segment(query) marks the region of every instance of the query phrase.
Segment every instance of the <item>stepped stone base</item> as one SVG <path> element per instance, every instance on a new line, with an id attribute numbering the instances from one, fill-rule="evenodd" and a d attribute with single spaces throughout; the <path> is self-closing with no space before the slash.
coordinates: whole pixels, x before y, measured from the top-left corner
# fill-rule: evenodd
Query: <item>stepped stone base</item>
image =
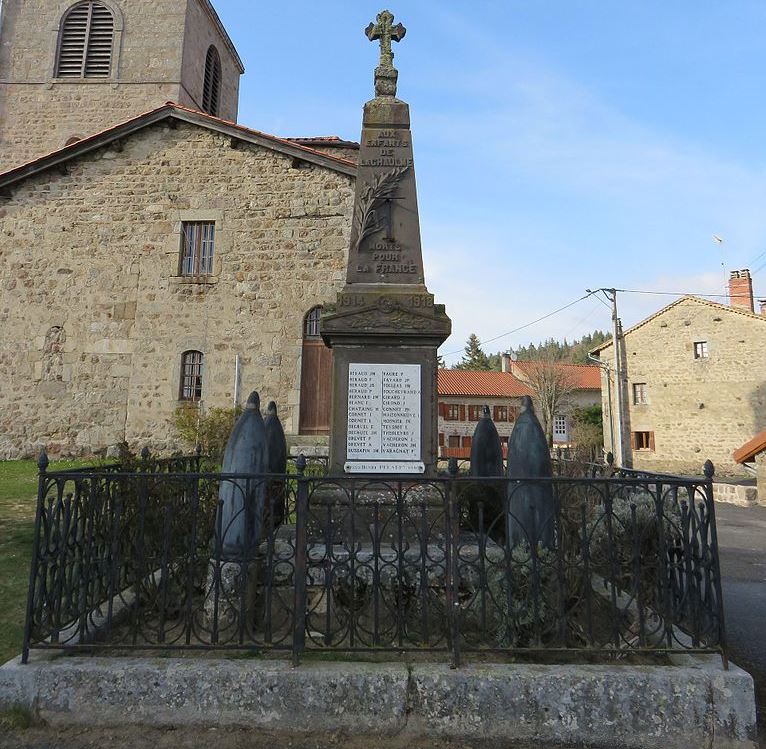
<path id="1" fill-rule="evenodd" d="M 456 670 L 441 664 L 310 663 L 293 668 L 285 661 L 261 661 L 248 659 L 112 658 L 52 657 L 35 653 L 26 667 L 15 660 L 0 668 L 0 710 L 15 705 L 30 709 L 50 725 L 189 727 L 240 727 L 316 738 L 344 732 L 357 738 L 390 736 L 464 741 L 499 742 L 511 746 L 686 749 L 690 747 L 755 748 L 754 685 L 750 676 L 736 667 L 724 672 L 718 658 L 685 656 L 683 666 L 564 665 L 469 665 Z"/>

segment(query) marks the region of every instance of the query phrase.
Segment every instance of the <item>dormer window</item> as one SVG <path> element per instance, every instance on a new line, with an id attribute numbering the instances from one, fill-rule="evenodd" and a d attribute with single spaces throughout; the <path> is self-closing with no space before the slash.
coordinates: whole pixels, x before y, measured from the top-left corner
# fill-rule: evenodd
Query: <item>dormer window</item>
<path id="1" fill-rule="evenodd" d="M 102 3 L 89 0 L 74 5 L 67 11 L 62 20 L 57 54 L 55 75 L 59 78 L 109 78 L 112 74 L 112 61 L 115 27 L 114 17 L 110 9 Z"/>

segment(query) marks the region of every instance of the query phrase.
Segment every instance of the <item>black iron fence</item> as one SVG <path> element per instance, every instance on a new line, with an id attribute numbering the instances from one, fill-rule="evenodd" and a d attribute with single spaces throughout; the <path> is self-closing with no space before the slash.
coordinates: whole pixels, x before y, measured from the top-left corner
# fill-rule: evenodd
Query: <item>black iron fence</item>
<path id="1" fill-rule="evenodd" d="M 464 652 L 591 652 L 619 656 L 633 652 L 725 652 L 721 586 L 712 487 L 712 465 L 703 479 L 557 476 L 551 479 L 477 479 L 456 473 L 435 477 L 331 477 L 301 460 L 284 475 L 245 475 L 204 472 L 198 456 L 182 470 L 96 470 L 50 473 L 41 465 L 23 656 L 26 662 L 30 648 L 241 649 L 291 651 L 296 662 L 305 651 L 442 651 L 456 663 Z"/>

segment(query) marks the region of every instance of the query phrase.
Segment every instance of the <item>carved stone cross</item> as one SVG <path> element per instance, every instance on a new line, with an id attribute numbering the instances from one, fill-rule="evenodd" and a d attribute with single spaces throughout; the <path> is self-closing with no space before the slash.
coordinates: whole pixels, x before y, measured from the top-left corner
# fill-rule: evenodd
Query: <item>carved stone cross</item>
<path id="1" fill-rule="evenodd" d="M 406 28 L 400 23 L 393 25 L 394 15 L 387 10 L 384 10 L 377 15 L 375 24 L 370 23 L 365 30 L 366 35 L 370 41 L 380 40 L 380 60 L 379 67 L 384 68 L 393 68 L 393 60 L 394 56 L 391 43 L 394 41 L 398 42 L 402 40 L 406 33 Z"/>

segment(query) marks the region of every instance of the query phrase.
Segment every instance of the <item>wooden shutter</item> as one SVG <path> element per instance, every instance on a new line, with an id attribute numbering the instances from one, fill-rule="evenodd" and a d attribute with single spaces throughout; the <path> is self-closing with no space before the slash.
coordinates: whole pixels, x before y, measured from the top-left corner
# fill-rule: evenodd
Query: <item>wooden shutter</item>
<path id="1" fill-rule="evenodd" d="M 459 420 L 461 421 L 465 421 L 466 419 L 465 405 L 460 405 L 459 408 Z"/>
<path id="2" fill-rule="evenodd" d="M 632 450 L 636 450 L 637 448 L 637 439 L 636 432 L 631 432 L 630 435 L 630 445 Z"/>
<path id="3" fill-rule="evenodd" d="M 204 111 L 214 116 L 218 115 L 219 111 L 221 82 L 221 67 L 220 56 L 217 50 L 214 46 L 210 46 L 207 53 L 203 85 L 203 94 L 202 107 Z"/>
<path id="4" fill-rule="evenodd" d="M 111 73 L 112 52 L 114 32 L 114 21 L 110 9 L 98 3 L 92 3 L 91 19 L 87 50 L 85 58 L 85 77 L 109 77 Z"/>
<path id="5" fill-rule="evenodd" d="M 114 20 L 111 12 L 106 6 L 96 2 L 84 2 L 72 8 L 64 19 L 60 38 L 56 72 L 57 77 L 109 77 L 111 73 L 114 32 Z"/>
<path id="6" fill-rule="evenodd" d="M 462 439 L 462 447 L 466 448 L 470 448 L 472 443 L 472 437 L 470 436 L 464 436 Z"/>
<path id="7" fill-rule="evenodd" d="M 651 451 L 655 451 L 655 441 L 654 432 L 652 431 L 648 433 L 649 435 L 649 448 Z"/>
<path id="8" fill-rule="evenodd" d="M 299 427 L 300 434 L 312 435 L 329 433 L 332 373 L 332 351 L 320 340 L 305 339 L 303 343 L 302 352 Z"/>
<path id="9" fill-rule="evenodd" d="M 439 446 L 444 446 L 444 433 L 439 433 L 438 436 L 438 442 Z"/>

